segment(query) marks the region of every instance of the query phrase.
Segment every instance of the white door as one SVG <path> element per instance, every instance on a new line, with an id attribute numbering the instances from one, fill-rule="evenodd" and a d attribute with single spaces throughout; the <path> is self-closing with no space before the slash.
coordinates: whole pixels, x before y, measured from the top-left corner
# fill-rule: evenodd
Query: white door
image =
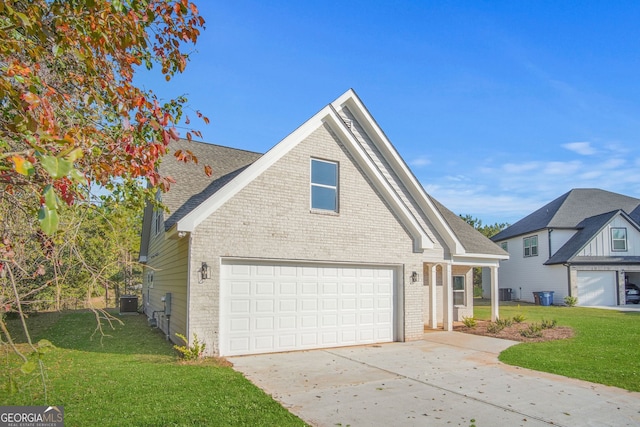
<path id="1" fill-rule="evenodd" d="M 578 305 L 585 306 L 613 306 L 617 305 L 616 288 L 616 273 L 613 271 L 577 271 L 578 285 Z"/>
<path id="2" fill-rule="evenodd" d="M 254 264 L 232 262 L 221 265 L 220 355 L 241 355 L 394 341 L 394 270 L 390 268 L 359 267 L 328 265 L 303 265 L 267 263 Z"/>

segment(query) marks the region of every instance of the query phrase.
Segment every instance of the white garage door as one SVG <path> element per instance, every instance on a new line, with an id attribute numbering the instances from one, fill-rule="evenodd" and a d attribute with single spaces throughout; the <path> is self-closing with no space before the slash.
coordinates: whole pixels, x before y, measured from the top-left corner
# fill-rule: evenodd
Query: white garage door
<path id="1" fill-rule="evenodd" d="M 390 268 L 272 264 L 235 263 L 223 263 L 221 273 L 220 355 L 240 355 L 394 341 L 394 270 Z"/>
<path id="2" fill-rule="evenodd" d="M 578 285 L 578 304 L 582 306 L 612 306 L 617 305 L 615 272 L 611 271 L 577 271 Z"/>

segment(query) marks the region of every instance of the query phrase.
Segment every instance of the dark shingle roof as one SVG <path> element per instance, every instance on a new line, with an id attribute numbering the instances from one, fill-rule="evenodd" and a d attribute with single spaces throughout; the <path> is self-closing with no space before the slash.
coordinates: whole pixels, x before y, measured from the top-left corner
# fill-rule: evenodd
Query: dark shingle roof
<path id="1" fill-rule="evenodd" d="M 200 142 L 181 140 L 169 144 L 170 154 L 166 156 L 160 166 L 160 174 L 172 177 L 176 182 L 170 185 L 170 190 L 162 196 L 163 203 L 169 210 L 168 217 L 165 221 L 165 229 L 169 229 L 178 221 L 216 192 L 248 166 L 260 158 L 262 154 Z M 178 161 L 173 155 L 177 150 L 190 151 L 198 158 L 198 164 Z M 203 169 L 206 164 L 212 168 L 212 175 L 207 178 Z"/>
<path id="2" fill-rule="evenodd" d="M 544 263 L 547 265 L 560 264 L 567 262 L 591 240 L 595 234 L 596 234 L 611 221 L 612 218 L 620 212 L 620 210 L 610 212 L 585 219 L 577 225 L 578 230 L 552 257 Z"/>
<path id="3" fill-rule="evenodd" d="M 503 249 L 483 235 L 461 218 L 443 205 L 431 196 L 427 195 L 441 214 L 465 249 L 469 253 L 496 255 L 509 255 Z"/>
<path id="4" fill-rule="evenodd" d="M 491 239 L 496 242 L 532 232 L 546 228 L 576 228 L 580 222 L 587 218 L 609 212 L 613 209 L 619 209 L 624 211 L 637 221 L 640 216 L 640 199 L 627 196 L 599 189 L 573 189 L 502 231 Z"/>

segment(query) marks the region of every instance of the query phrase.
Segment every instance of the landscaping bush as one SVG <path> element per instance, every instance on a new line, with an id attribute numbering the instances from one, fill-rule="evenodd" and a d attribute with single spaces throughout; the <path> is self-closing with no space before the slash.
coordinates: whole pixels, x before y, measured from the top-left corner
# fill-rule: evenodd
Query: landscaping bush
<path id="1" fill-rule="evenodd" d="M 467 327 L 472 329 L 475 328 L 477 326 L 477 322 L 475 318 L 473 317 L 463 317 L 463 319 L 462 321 L 466 328 Z"/>
<path id="2" fill-rule="evenodd" d="M 543 328 L 538 324 L 536 323 L 532 323 L 534 324 L 531 324 L 525 329 L 520 332 L 523 337 L 530 338 L 538 338 L 543 336 L 542 331 Z"/>
<path id="3" fill-rule="evenodd" d="M 567 296 L 564 298 L 564 302 L 566 306 L 572 307 L 576 306 L 578 301 L 577 297 L 571 296 Z"/>
<path id="4" fill-rule="evenodd" d="M 557 326 L 557 322 L 555 319 L 551 320 L 542 319 L 541 326 L 542 329 L 552 329 L 556 327 Z"/>
<path id="5" fill-rule="evenodd" d="M 519 313 L 517 314 L 515 314 L 512 319 L 514 323 L 519 323 L 517 324 L 524 322 L 525 319 L 526 321 L 526 317 L 523 314 Z"/>
<path id="6" fill-rule="evenodd" d="M 510 327 L 513 323 L 512 319 L 507 318 L 501 319 L 500 318 L 496 320 L 496 324 L 500 325 L 502 328 L 503 329 L 506 327 Z"/>
<path id="7" fill-rule="evenodd" d="M 177 345 L 174 345 L 174 349 L 178 351 L 183 359 L 187 361 L 193 361 L 201 358 L 207 345 L 203 342 L 200 342 L 196 334 L 194 333 L 193 345 L 189 347 L 187 338 L 183 334 L 176 333 L 176 336 L 182 340 L 185 344 L 181 346 Z"/>
<path id="8" fill-rule="evenodd" d="M 497 334 L 504 329 L 505 326 L 501 323 L 495 322 L 490 322 L 487 327 L 487 332 L 493 334 Z"/>

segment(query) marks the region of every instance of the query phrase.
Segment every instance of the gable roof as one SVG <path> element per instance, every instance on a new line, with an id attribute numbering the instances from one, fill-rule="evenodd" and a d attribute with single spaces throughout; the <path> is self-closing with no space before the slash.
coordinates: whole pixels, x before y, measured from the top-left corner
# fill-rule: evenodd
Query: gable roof
<path id="1" fill-rule="evenodd" d="M 493 241 L 497 242 L 547 228 L 554 228 L 575 229 L 584 219 L 600 215 L 609 212 L 613 209 L 619 209 L 629 214 L 636 222 L 640 217 L 640 199 L 635 198 L 599 189 L 573 189 L 561 196 L 492 237 Z"/>
<path id="2" fill-rule="evenodd" d="M 165 223 L 165 229 L 172 233 L 191 232 L 222 205 L 319 127 L 327 124 L 348 150 L 412 235 L 417 250 L 433 247 L 433 242 L 428 235 L 419 213 L 415 211 L 407 197 L 412 198 L 446 242 L 452 254 L 481 256 L 485 255 L 491 258 L 508 258 L 508 254 L 428 195 L 364 106 L 353 90 L 349 90 L 335 101 L 328 105 L 263 155 L 209 144 L 179 141 L 169 148 L 191 150 L 198 158 L 200 164 L 210 164 L 216 175 L 211 178 L 205 178 L 200 166 L 178 162 L 174 159 L 169 159 L 161 164 L 161 172 L 172 176 L 177 181 L 163 197 L 163 202 L 171 211 Z M 340 114 L 346 110 L 356 118 L 357 122 L 373 140 L 375 147 L 410 194 L 400 194 L 398 184 L 385 168 L 380 166 L 381 160 L 364 147 L 352 130 L 352 124 Z M 143 235 L 142 248 L 148 247 L 144 240 L 147 236 Z"/>
<path id="3" fill-rule="evenodd" d="M 449 223 L 453 231 L 464 246 L 467 253 L 474 254 L 488 254 L 502 256 L 508 254 L 502 248 L 482 234 L 457 215 L 451 211 L 430 195 L 427 195 L 443 216 L 445 220 Z"/>
<path id="4" fill-rule="evenodd" d="M 260 158 L 262 154 L 223 146 L 181 139 L 170 143 L 169 150 L 174 154 L 177 150 L 190 151 L 198 158 L 198 164 L 181 162 L 171 155 L 165 157 L 160 166 L 159 170 L 162 176 L 171 176 L 176 182 L 171 185 L 170 190 L 162 195 L 162 201 L 169 211 L 169 215 L 164 222 L 166 231 L 223 187 L 248 166 Z M 203 165 L 211 165 L 212 175 L 207 177 L 203 171 Z"/>
<path id="5" fill-rule="evenodd" d="M 621 216 L 627 220 L 637 230 L 638 226 L 633 219 L 622 210 L 616 210 L 588 218 L 579 223 L 577 227 L 579 230 L 548 260 L 543 264 L 547 265 L 560 264 L 571 262 L 583 262 L 588 263 L 596 260 L 600 263 L 607 262 L 608 259 L 612 262 L 621 262 L 621 260 L 629 258 L 620 256 L 614 257 L 577 257 L 577 254 L 608 224 L 617 216 Z"/>

